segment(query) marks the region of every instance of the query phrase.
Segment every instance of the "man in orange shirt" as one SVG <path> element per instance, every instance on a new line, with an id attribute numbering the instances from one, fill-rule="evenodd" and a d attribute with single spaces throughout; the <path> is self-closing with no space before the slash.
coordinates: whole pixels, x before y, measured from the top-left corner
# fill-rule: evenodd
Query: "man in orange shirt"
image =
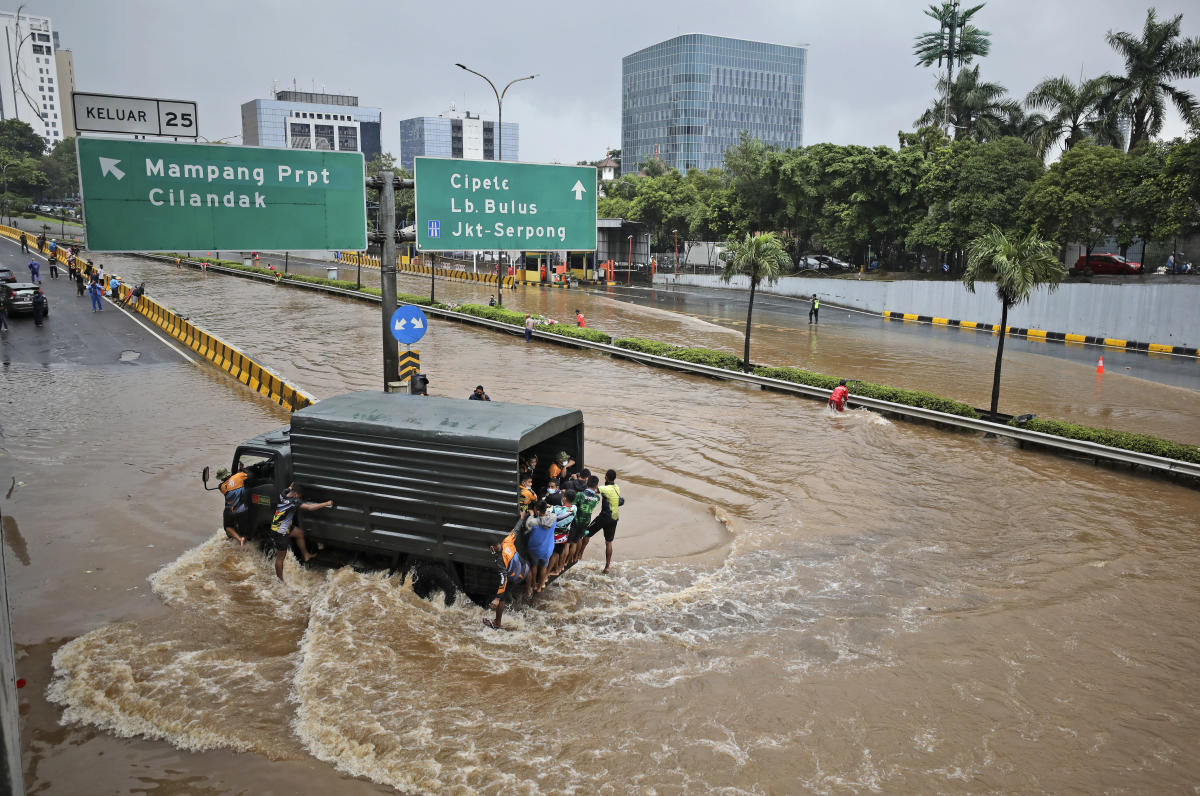
<path id="1" fill-rule="evenodd" d="M 242 465 L 237 472 L 231 475 L 227 469 L 218 470 L 217 477 L 221 479 L 220 489 L 225 501 L 222 520 L 224 529 L 228 537 L 237 541 L 243 548 L 246 541 L 247 530 L 246 526 L 249 515 L 244 485 L 249 473 Z"/>
<path id="2" fill-rule="evenodd" d="M 845 405 L 848 398 L 848 390 L 845 379 L 839 381 L 839 385 L 832 392 L 828 400 L 829 406 L 839 412 L 844 411 Z"/>

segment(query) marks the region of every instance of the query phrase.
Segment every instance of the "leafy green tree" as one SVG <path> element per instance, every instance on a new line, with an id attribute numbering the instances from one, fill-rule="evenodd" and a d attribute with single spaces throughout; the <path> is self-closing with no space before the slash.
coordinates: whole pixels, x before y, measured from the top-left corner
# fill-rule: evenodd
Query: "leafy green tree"
<path id="1" fill-rule="evenodd" d="M 1175 235 L 1191 234 L 1200 230 L 1200 135 L 1187 142 L 1177 141 L 1170 146 L 1160 179 L 1167 204 L 1156 233 L 1158 238 L 1163 239 Z"/>
<path id="2" fill-rule="evenodd" d="M 1102 144 L 1115 144 L 1119 137 L 1115 114 L 1103 115 L 1100 111 L 1107 83 L 1101 78 L 1090 79 L 1077 84 L 1063 76 L 1044 79 L 1025 98 L 1025 107 L 1048 111 L 1036 132 L 1034 142 L 1043 156 L 1060 141 L 1065 152 L 1086 138 L 1091 138 Z"/>
<path id="3" fill-rule="evenodd" d="M 15 156 L 19 156 L 40 158 L 46 153 L 46 142 L 41 136 L 37 134 L 29 124 L 18 119 L 7 119 L 0 122 L 0 151 L 8 152 Z"/>
<path id="4" fill-rule="evenodd" d="M 947 82 L 946 77 L 939 80 L 939 98 L 915 122 L 915 126 L 940 125 L 946 117 L 946 103 L 949 102 L 949 118 L 955 140 L 962 138 L 985 140 L 1000 136 L 1016 103 L 1007 97 L 1007 91 L 1001 84 L 980 82 L 979 66 L 960 72 L 953 82 Z"/>
<path id="5" fill-rule="evenodd" d="M 1086 141 L 1069 150 L 1039 178 L 1022 201 L 1021 213 L 1037 234 L 1056 242 L 1063 251 L 1072 242 L 1084 242 L 1088 253 L 1097 245 L 1115 234 L 1119 213 L 1116 183 L 1127 155 L 1116 148 L 1100 146 Z"/>
<path id="6" fill-rule="evenodd" d="M 1107 33 L 1107 42 L 1125 61 L 1125 74 L 1102 77 L 1106 88 L 1103 105 L 1107 113 L 1131 119 L 1132 129 L 1129 145 L 1131 149 L 1159 134 L 1164 124 L 1167 100 L 1172 102 L 1185 121 L 1194 128 L 1200 124 L 1200 110 L 1194 95 L 1173 85 L 1175 81 L 1200 77 L 1200 38 L 1180 39 L 1182 13 L 1162 22 L 1158 22 L 1156 9 L 1150 8 L 1147 12 L 1145 24 L 1140 38 L 1128 32 Z"/>
<path id="7" fill-rule="evenodd" d="M 743 131 L 738 143 L 728 149 L 725 155 L 725 166 L 730 176 L 730 185 L 741 209 L 745 224 L 738 232 L 752 232 L 772 229 L 780 203 L 771 178 L 773 170 L 772 156 L 776 154 L 772 148 Z"/>
<path id="8" fill-rule="evenodd" d="M 1017 138 L 1009 137 L 983 143 L 962 140 L 932 154 L 926 171 L 917 189 L 928 210 L 910 226 L 906 242 L 910 248 L 931 247 L 945 254 L 947 261 L 957 262 L 968 241 L 986 234 L 993 226 L 1009 232 L 1019 226 L 1021 201 L 1043 173 L 1042 161 L 1034 148 Z"/>
<path id="9" fill-rule="evenodd" d="M 1115 178 L 1117 222 L 1116 235 L 1122 254 L 1127 254 L 1128 249 L 1137 237 L 1142 241 L 1138 260 L 1144 264 L 1147 242 L 1167 237 L 1170 233 L 1169 212 L 1169 183 L 1164 177 L 1168 146 L 1151 142 L 1142 145 L 1128 154 Z"/>
<path id="10" fill-rule="evenodd" d="M 743 275 L 749 278 L 750 286 L 744 344 L 743 367 L 745 372 L 750 372 L 750 341 L 753 307 L 756 288 L 764 280 L 772 284 L 777 281 L 781 273 L 791 265 L 790 259 L 774 233 L 767 232 L 757 236 L 747 234 L 743 241 L 730 241 L 724 255 L 725 264 L 720 278 L 728 284 L 734 276 Z"/>
<path id="11" fill-rule="evenodd" d="M 79 184 L 75 146 L 75 138 L 71 137 L 57 143 L 39 165 L 40 169 L 46 180 L 47 192 L 57 198 L 67 197 L 77 193 Z"/>
<path id="12" fill-rule="evenodd" d="M 392 171 L 396 178 L 411 178 L 412 174 L 398 165 L 394 156 L 388 152 L 382 152 L 365 161 L 365 171 L 367 178 L 376 177 L 384 171 Z M 413 188 L 398 189 L 395 194 L 396 225 L 398 227 L 406 221 L 410 223 L 415 223 L 415 196 Z M 367 194 L 368 202 L 379 203 L 379 191 L 374 189 L 368 189 Z"/>
<path id="13" fill-rule="evenodd" d="M 968 248 L 968 261 L 962 279 L 967 290 L 974 293 L 977 282 L 992 282 L 1002 306 L 1002 311 L 995 363 L 990 409 L 992 416 L 997 414 L 1004 342 L 1009 308 L 1027 301 L 1035 289 L 1044 284 L 1052 292 L 1065 276 L 1065 269 L 1058 261 L 1053 242 L 1042 240 L 1032 232 L 1023 236 L 1007 234 L 995 226 L 991 231 L 971 241 Z"/>

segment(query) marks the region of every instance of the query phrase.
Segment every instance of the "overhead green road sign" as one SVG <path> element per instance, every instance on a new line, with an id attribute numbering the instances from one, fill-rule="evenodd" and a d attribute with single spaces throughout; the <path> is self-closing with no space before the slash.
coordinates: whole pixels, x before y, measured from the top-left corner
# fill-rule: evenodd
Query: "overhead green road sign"
<path id="1" fill-rule="evenodd" d="M 364 162 L 360 153 L 85 138 L 78 138 L 77 153 L 88 250 L 114 251 L 366 249 Z"/>
<path id="2" fill-rule="evenodd" d="M 596 171 L 595 167 L 416 157 L 414 165 L 417 245 L 424 250 L 561 250 L 588 251 L 596 249 Z"/>

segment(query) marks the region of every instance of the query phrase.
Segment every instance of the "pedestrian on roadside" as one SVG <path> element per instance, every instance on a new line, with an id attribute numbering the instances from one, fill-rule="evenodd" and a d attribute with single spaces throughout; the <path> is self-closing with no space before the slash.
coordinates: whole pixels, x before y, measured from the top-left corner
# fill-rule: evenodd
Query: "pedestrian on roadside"
<path id="1" fill-rule="evenodd" d="M 21 233 L 19 240 L 23 254 L 29 254 L 28 239 L 25 233 Z"/>
<path id="2" fill-rule="evenodd" d="M 48 261 L 50 272 L 50 276 L 53 280 L 58 278 L 58 259 L 54 256 L 52 254 Z"/>
<path id="3" fill-rule="evenodd" d="M 119 279 L 114 275 L 109 279 L 109 294 L 111 299 L 115 301 L 119 299 L 120 295 L 119 291 L 121 286 Z"/>
<path id="4" fill-rule="evenodd" d="M 91 297 L 92 312 L 98 312 L 102 311 L 102 303 L 101 298 L 103 295 L 103 290 L 98 282 L 94 279 L 88 287 L 88 292 Z"/>
<path id="5" fill-rule="evenodd" d="M 84 295 L 85 287 L 85 281 L 83 271 L 77 268 L 75 276 L 77 296 L 81 297 Z"/>
<path id="6" fill-rule="evenodd" d="M 819 309 L 820 303 L 817 294 L 813 293 L 811 299 L 809 315 L 809 325 L 813 324 L 814 322 L 819 323 Z"/>
<path id="7" fill-rule="evenodd" d="M 491 295 L 489 298 L 489 302 L 488 306 L 493 307 L 496 305 L 496 300 L 495 295 Z"/>
<path id="8" fill-rule="evenodd" d="M 58 246 L 57 241 L 52 239 L 48 245 L 48 253 L 51 260 L 55 259 Z"/>
<path id="9" fill-rule="evenodd" d="M 576 312 L 576 322 L 578 328 L 586 328 L 586 323 L 585 318 L 582 312 L 577 307 Z"/>
<path id="10" fill-rule="evenodd" d="M 32 304 L 33 318 L 36 326 L 40 327 L 43 323 L 43 319 L 46 313 L 46 300 L 44 295 L 40 288 L 34 292 L 32 299 Z"/>
<path id="11" fill-rule="evenodd" d="M 40 252 L 44 251 L 46 243 L 46 238 L 44 234 L 40 234 L 36 239 L 37 250 Z"/>
<path id="12" fill-rule="evenodd" d="M 7 318 L 6 307 L 4 303 L 0 302 L 0 332 L 7 332 L 9 329 Z"/>
<path id="13" fill-rule="evenodd" d="M 1169 253 L 1166 263 L 1166 272 L 1169 274 L 1175 274 L 1175 260 L 1174 253 Z"/>
<path id="14" fill-rule="evenodd" d="M 40 273 L 40 264 L 36 261 L 30 261 L 28 265 L 30 273 L 30 281 L 36 284 L 41 284 Z"/>
<path id="15" fill-rule="evenodd" d="M 141 282 L 127 295 L 122 303 L 125 306 L 131 306 L 136 308 L 145 291 L 145 283 Z"/>
<path id="16" fill-rule="evenodd" d="M 526 314 L 524 326 L 524 336 L 527 343 L 531 341 L 532 337 L 532 333 L 534 326 L 534 320 L 530 314 Z"/>

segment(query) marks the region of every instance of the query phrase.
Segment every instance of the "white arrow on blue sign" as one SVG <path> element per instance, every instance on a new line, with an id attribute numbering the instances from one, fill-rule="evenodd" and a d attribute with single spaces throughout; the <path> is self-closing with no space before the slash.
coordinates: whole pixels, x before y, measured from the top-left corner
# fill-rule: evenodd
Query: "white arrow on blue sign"
<path id="1" fill-rule="evenodd" d="M 391 317 L 389 325 L 392 333 L 398 342 L 409 345 L 418 341 L 424 336 L 427 328 L 427 318 L 421 309 L 412 305 L 404 305 L 397 308 Z"/>

